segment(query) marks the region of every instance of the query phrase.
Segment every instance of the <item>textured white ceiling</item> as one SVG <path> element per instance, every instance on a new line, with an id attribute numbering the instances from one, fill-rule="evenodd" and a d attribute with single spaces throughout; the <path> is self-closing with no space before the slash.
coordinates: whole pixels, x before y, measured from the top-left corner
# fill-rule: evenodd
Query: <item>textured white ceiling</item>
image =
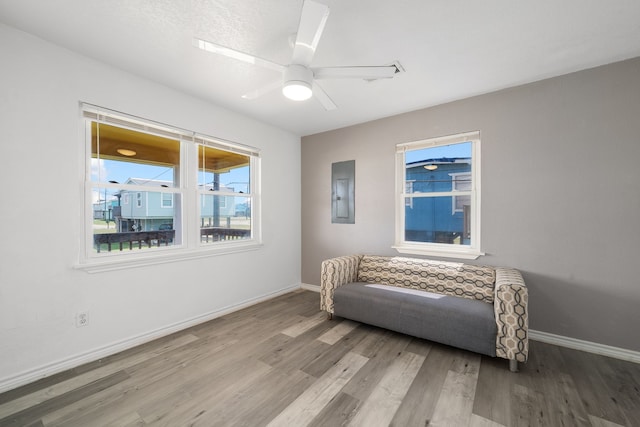
<path id="1" fill-rule="evenodd" d="M 399 61 L 406 71 L 392 79 L 369 82 L 354 80 L 322 80 L 321 85 L 339 107 L 333 111 L 325 111 L 315 99 L 299 102 L 287 100 L 277 90 L 255 100 L 244 100 L 241 95 L 281 78 L 278 73 L 198 50 L 191 45 L 194 36 L 284 64 L 289 62 L 292 51 L 289 40 L 297 27 L 303 0 L 0 0 L 0 21 L 80 53 L 301 135 L 321 132 L 621 60 L 640 56 L 640 0 L 394 0 L 316 0 L 328 5 L 331 11 L 312 66 L 381 65 Z"/>

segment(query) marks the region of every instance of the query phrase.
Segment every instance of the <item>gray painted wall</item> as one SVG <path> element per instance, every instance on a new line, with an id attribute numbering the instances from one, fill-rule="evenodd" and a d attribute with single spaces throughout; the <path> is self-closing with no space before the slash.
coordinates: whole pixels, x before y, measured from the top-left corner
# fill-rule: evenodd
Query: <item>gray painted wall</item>
<path id="1" fill-rule="evenodd" d="M 511 266 L 521 270 L 530 290 L 530 327 L 535 330 L 632 350 L 640 351 L 640 279 L 638 275 L 640 226 L 640 58 L 630 60 L 325 133 L 304 137 L 302 141 L 302 282 L 318 285 L 321 260 L 331 257 L 353 253 L 398 254 L 391 247 L 394 240 L 394 147 L 398 143 L 475 130 L 482 131 L 482 250 L 487 253 L 475 263 Z M 351 159 L 356 161 L 356 219 L 353 225 L 331 223 L 331 163 Z"/>

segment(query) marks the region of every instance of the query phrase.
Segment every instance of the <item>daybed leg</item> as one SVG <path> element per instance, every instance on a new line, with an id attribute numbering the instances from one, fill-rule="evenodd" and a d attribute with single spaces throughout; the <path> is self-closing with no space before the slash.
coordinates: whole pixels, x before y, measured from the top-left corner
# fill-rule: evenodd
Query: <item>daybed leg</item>
<path id="1" fill-rule="evenodd" d="M 332 320 L 332 315 L 333 317 L 332 313 L 327 313 L 327 320 Z"/>
<path id="2" fill-rule="evenodd" d="M 509 359 L 509 368 L 511 372 L 518 372 L 518 361 L 514 359 Z"/>

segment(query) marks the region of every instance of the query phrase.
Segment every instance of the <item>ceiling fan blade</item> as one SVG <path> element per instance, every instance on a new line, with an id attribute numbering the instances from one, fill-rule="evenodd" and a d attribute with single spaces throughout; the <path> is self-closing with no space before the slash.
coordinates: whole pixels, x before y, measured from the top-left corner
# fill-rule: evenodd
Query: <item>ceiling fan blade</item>
<path id="1" fill-rule="evenodd" d="M 213 43 L 202 39 L 194 38 L 193 41 L 193 45 L 198 48 L 208 52 L 222 55 L 228 57 L 251 64 L 253 64 L 279 72 L 283 72 L 285 67 L 283 65 L 239 51 Z"/>
<path id="2" fill-rule="evenodd" d="M 329 14 L 329 9 L 326 5 L 309 0 L 305 0 L 303 4 L 301 16 L 294 47 L 292 63 L 307 66 L 311 63 L 324 28 Z"/>
<path id="3" fill-rule="evenodd" d="M 242 98 L 250 100 L 256 99 L 274 90 L 282 88 L 282 80 L 277 80 L 262 87 L 242 95 Z"/>
<path id="4" fill-rule="evenodd" d="M 387 66 L 368 66 L 334 67 L 329 67 L 311 68 L 315 78 L 318 79 L 345 78 L 350 78 L 372 80 L 386 78 L 392 78 L 400 70 L 394 65 Z"/>
<path id="5" fill-rule="evenodd" d="M 313 95 L 327 111 L 335 110 L 337 107 L 335 103 L 331 99 L 325 91 L 315 82 L 314 82 L 312 87 Z"/>

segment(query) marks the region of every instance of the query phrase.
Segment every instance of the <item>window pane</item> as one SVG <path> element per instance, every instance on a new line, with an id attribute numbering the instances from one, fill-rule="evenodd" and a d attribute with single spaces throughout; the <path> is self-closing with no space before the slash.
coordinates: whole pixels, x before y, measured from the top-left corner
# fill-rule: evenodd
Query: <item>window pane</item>
<path id="1" fill-rule="evenodd" d="M 91 178 L 93 182 L 141 185 L 153 184 L 157 186 L 172 187 L 177 186 L 180 157 L 180 145 L 179 141 L 101 123 L 91 122 L 92 150 Z"/>
<path id="2" fill-rule="evenodd" d="M 470 206 L 461 202 L 461 210 L 456 210 L 452 215 L 452 207 L 456 198 L 456 203 L 464 198 L 467 202 L 471 201 L 469 196 L 460 196 L 456 197 L 413 197 L 411 204 L 405 203 L 405 240 L 414 242 L 460 244 L 466 245 L 470 244 L 469 218 Z"/>
<path id="3" fill-rule="evenodd" d="M 232 192 L 250 194 L 250 157 L 243 155 L 215 148 L 209 146 L 199 145 L 198 183 L 201 190 L 228 190 Z"/>
<path id="4" fill-rule="evenodd" d="M 174 226 L 176 222 L 175 206 L 179 205 L 180 195 L 150 191 L 131 191 L 124 189 L 117 189 L 93 188 L 93 250 L 97 252 L 140 250 L 174 245 L 176 241 Z M 162 206 L 168 195 L 173 203 L 172 207 Z"/>
<path id="5" fill-rule="evenodd" d="M 471 183 L 472 178 L 470 173 L 456 173 L 452 175 L 452 187 L 454 191 L 472 191 L 472 181 Z"/>
<path id="6" fill-rule="evenodd" d="M 161 207 L 166 208 L 172 208 L 173 206 L 173 194 L 169 193 L 162 193 L 161 200 Z"/>
<path id="7" fill-rule="evenodd" d="M 468 188 L 456 188 L 460 190 L 470 189 L 471 167 L 471 141 L 450 145 L 406 151 L 405 180 L 413 184 L 406 186 L 408 192 L 418 193 L 439 192 L 448 192 L 454 190 L 454 177 L 458 174 L 469 172 L 465 175 L 468 180 Z M 462 185 L 462 177 L 459 184 Z"/>
<path id="8" fill-rule="evenodd" d="M 201 194 L 201 243 L 211 243 L 226 240 L 251 239 L 251 198 L 246 196 L 239 196 L 227 191 L 230 195 L 208 194 Z"/>

